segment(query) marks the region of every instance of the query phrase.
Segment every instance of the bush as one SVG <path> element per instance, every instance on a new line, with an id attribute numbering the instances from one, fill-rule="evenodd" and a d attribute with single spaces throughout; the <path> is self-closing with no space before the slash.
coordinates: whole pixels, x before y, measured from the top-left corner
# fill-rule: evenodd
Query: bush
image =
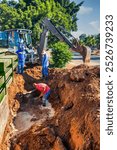
<path id="1" fill-rule="evenodd" d="M 72 56 L 72 54 L 69 50 L 69 45 L 68 47 L 65 43 L 61 42 L 59 42 L 55 43 L 52 47 L 52 54 L 53 66 L 56 67 L 60 68 L 65 67 L 66 63 L 67 63 L 71 60 Z"/>

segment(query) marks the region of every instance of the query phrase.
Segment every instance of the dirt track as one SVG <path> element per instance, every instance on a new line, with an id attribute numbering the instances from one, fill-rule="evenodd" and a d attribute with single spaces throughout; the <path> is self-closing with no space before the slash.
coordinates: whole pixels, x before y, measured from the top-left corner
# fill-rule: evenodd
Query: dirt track
<path id="1" fill-rule="evenodd" d="M 50 69 L 48 84 L 50 85 L 51 89 L 51 95 L 49 100 L 52 105 L 47 108 L 43 108 L 41 105 L 41 99 L 39 102 L 36 97 L 39 93 L 34 93 L 28 98 L 22 95 L 22 93 L 33 89 L 32 83 L 37 82 L 45 82 L 42 80 L 40 80 L 41 74 L 41 68 L 35 66 L 34 68 L 26 69 L 26 70 L 23 76 L 19 75 L 15 75 L 14 83 L 12 83 L 9 89 L 9 102 L 12 114 L 15 114 L 18 109 L 18 113 L 24 112 L 28 112 L 29 118 L 28 118 L 32 125 L 30 129 L 25 128 L 22 121 L 22 126 L 24 126 L 23 130 L 20 129 L 21 132 L 16 132 L 17 134 L 13 137 L 14 133 L 9 134 L 12 136 L 10 149 L 13 150 L 74 150 L 99 150 L 100 142 L 99 136 L 100 134 L 99 109 L 100 105 L 99 96 L 100 69 L 98 66 L 94 67 L 90 67 L 82 65 L 69 69 L 65 69 L 61 70 L 59 69 Z M 4 142 L 2 146 L 2 150 L 6 150 L 6 145 L 8 145 L 6 136 L 9 128 L 10 132 L 12 127 L 7 126 L 6 133 L 5 132 Z M 13 116 L 9 119 L 9 122 L 12 122 Z M 30 104 L 30 100 L 34 102 L 33 104 Z M 17 116 L 14 122 L 15 123 Z"/>

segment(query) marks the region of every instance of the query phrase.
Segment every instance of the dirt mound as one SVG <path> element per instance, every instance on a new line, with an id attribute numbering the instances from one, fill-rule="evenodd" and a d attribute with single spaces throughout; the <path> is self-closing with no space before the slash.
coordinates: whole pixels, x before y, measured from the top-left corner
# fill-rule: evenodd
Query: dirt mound
<path id="1" fill-rule="evenodd" d="M 99 149 L 99 104 L 100 106 L 99 97 L 99 80 L 100 72 L 99 67 L 89 67 L 82 65 L 79 66 L 74 68 L 70 70 L 64 70 L 55 72 L 53 69 L 51 77 L 54 78 L 50 80 L 50 84 L 54 86 L 53 87 L 55 94 L 58 90 L 59 100 L 62 104 L 62 109 L 58 107 L 58 114 L 57 116 L 59 127 L 58 133 L 65 143 L 67 143 L 68 149 L 93 149 L 91 148 L 92 146 L 94 150 Z M 57 104 L 57 100 L 53 99 L 52 103 L 56 108 Z"/>
<path id="2" fill-rule="evenodd" d="M 77 149 L 84 150 L 99 150 L 100 140 L 100 136 L 99 138 L 100 133 L 99 110 L 100 105 L 99 96 L 99 87 L 100 67 L 89 67 L 84 65 L 80 65 L 71 69 L 50 69 L 48 84 L 50 85 L 51 89 L 51 95 L 49 100 L 55 110 L 55 114 L 53 118 L 47 120 L 40 125 L 37 123 L 32 126 L 29 130 L 17 136 L 16 138 L 12 139 L 12 145 L 11 149 L 16 150 L 26 150 L 24 149 L 33 150 L 79 150 Z M 33 68 L 28 70 L 27 69 L 25 74 L 28 77 L 23 77 L 23 83 L 22 87 L 19 87 L 20 91 L 24 90 L 28 90 L 32 88 L 31 84 L 34 82 L 39 82 L 40 72 L 41 68 L 40 70 L 37 66 Z"/>

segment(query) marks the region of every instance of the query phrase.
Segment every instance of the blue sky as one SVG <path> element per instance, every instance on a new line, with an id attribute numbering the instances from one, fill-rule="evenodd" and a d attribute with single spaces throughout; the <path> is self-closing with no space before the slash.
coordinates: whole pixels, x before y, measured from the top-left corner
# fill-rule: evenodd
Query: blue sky
<path id="1" fill-rule="evenodd" d="M 79 20 L 77 21 L 78 27 L 78 31 L 76 32 L 72 32 L 72 34 L 76 37 L 77 37 L 83 33 L 90 35 L 93 34 L 98 34 L 100 31 L 99 27 L 100 25 L 100 0 L 85 0 L 84 1 L 83 5 L 82 5 L 80 10 L 77 15 L 77 16 Z M 77 4 L 81 2 L 82 1 L 84 0 L 70 0 L 73 1 L 75 1 Z"/>

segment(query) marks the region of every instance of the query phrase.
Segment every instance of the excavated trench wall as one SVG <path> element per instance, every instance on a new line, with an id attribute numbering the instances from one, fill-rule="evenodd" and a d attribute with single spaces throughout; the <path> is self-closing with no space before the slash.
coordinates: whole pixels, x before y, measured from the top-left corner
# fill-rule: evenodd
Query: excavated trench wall
<path id="1" fill-rule="evenodd" d="M 6 95 L 0 104 L 0 145 L 2 142 L 2 140 L 5 129 L 9 116 L 9 110 L 8 99 L 8 95 Z"/>

